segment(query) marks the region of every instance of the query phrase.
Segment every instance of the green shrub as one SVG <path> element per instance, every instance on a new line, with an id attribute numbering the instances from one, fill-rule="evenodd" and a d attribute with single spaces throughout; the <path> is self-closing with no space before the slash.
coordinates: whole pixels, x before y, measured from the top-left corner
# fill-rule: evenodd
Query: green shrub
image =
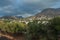
<path id="1" fill-rule="evenodd" d="M 26 26 L 26 24 L 22 23 L 18 23 L 20 22 L 16 23 L 0 23 L 0 29 L 5 32 L 12 33 L 20 33 L 24 31 Z"/>

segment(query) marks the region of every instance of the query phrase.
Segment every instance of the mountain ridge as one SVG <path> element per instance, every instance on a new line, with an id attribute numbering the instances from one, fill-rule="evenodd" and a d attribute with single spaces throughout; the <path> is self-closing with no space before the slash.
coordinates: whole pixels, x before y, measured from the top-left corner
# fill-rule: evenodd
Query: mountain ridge
<path id="1" fill-rule="evenodd" d="M 21 16 L 4 16 L 0 17 L 0 19 L 19 19 L 24 17 Z"/>
<path id="2" fill-rule="evenodd" d="M 56 8 L 48 8 L 41 11 L 41 12 L 35 15 L 35 16 L 39 17 L 37 16 L 42 16 L 42 15 L 51 17 L 56 16 L 60 16 L 60 8 L 54 9 Z"/>

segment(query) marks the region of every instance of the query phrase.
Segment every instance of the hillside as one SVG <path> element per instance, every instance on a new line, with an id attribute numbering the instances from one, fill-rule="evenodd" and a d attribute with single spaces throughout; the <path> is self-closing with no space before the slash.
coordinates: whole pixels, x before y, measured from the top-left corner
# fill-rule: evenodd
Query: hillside
<path id="1" fill-rule="evenodd" d="M 33 20 L 37 19 L 35 20 L 47 19 L 47 18 L 50 19 L 54 17 L 60 16 L 60 8 L 54 9 L 56 8 L 49 8 L 45 9 L 33 16 L 27 17 L 27 19 Z"/>
<path id="2" fill-rule="evenodd" d="M 21 16 L 4 16 L 0 17 L 0 19 L 19 19 L 24 17 Z"/>
<path id="3" fill-rule="evenodd" d="M 43 10 L 41 10 L 43 11 L 35 15 L 37 17 L 44 16 L 51 17 L 56 16 L 60 16 L 60 8 L 55 9 L 53 8 L 48 8 Z"/>

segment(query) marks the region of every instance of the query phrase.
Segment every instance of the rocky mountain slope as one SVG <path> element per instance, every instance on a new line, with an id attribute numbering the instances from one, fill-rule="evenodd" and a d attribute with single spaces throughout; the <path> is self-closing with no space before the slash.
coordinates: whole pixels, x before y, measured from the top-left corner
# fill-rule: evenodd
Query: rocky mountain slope
<path id="1" fill-rule="evenodd" d="M 48 8 L 46 9 L 45 9 L 33 16 L 26 18 L 29 19 L 34 19 L 35 21 L 35 19 L 39 20 L 44 19 L 48 19 L 46 18 L 50 19 L 57 16 L 60 16 L 60 8 L 55 8 L 57 9 L 53 8 Z"/>
<path id="2" fill-rule="evenodd" d="M 43 11 L 35 15 L 37 17 L 44 16 L 51 17 L 56 16 L 60 16 L 60 8 L 55 9 L 53 8 L 48 8 L 43 10 L 41 10 Z"/>

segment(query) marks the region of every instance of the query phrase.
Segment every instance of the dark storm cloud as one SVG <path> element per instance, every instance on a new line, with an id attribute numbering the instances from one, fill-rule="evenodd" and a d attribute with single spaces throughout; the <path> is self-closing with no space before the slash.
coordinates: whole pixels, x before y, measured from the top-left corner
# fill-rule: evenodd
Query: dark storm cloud
<path id="1" fill-rule="evenodd" d="M 24 16 L 28 15 L 28 16 L 36 14 L 36 13 L 41 11 L 42 10 L 46 8 L 60 8 L 59 3 L 60 5 L 60 0 L 0 0 L 0 15 L 20 15 Z"/>
<path id="2" fill-rule="evenodd" d="M 8 0 L 0 0 L 0 7 L 9 5 L 10 3 L 10 1 Z"/>

